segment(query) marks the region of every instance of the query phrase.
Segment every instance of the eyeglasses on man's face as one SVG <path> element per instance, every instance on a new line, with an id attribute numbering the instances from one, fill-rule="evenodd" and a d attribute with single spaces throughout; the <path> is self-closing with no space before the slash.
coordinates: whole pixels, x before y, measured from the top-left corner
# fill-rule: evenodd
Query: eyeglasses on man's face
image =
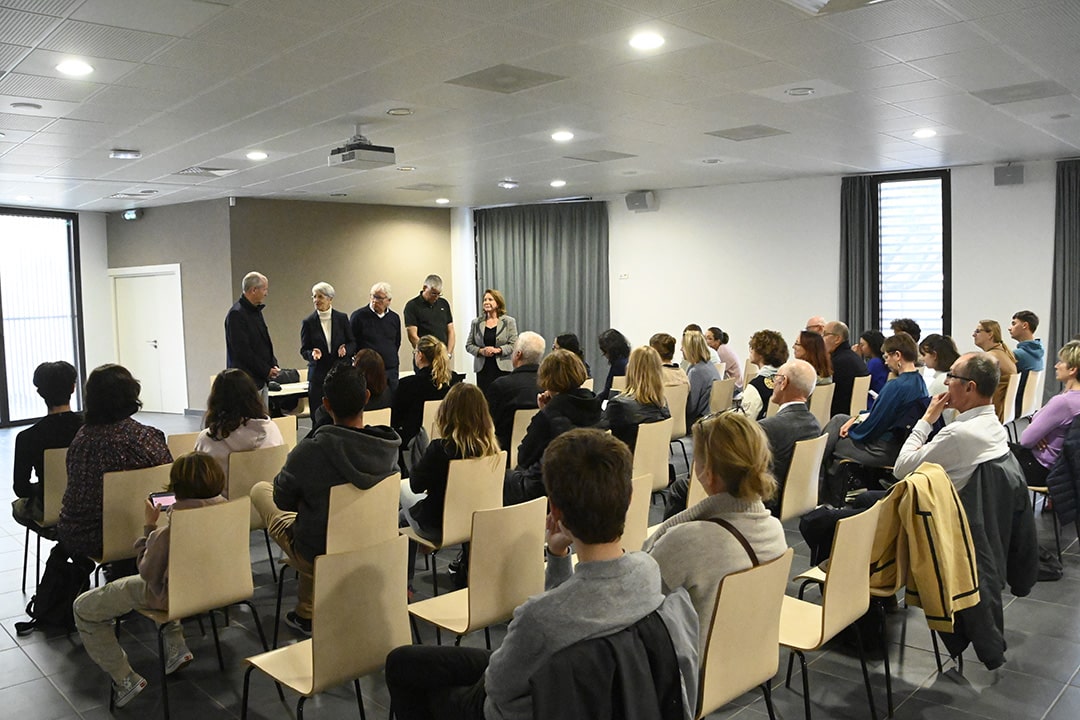
<path id="1" fill-rule="evenodd" d="M 948 372 L 946 374 L 946 381 L 958 380 L 964 382 L 976 382 L 973 379 Z"/>

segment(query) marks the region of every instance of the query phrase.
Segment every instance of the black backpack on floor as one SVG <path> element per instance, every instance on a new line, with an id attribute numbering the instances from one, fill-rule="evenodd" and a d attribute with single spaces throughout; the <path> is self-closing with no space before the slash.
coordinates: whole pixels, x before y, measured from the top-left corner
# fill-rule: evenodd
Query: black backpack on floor
<path id="1" fill-rule="evenodd" d="M 89 580 L 93 567 L 93 562 L 87 558 L 74 558 L 58 543 L 52 549 L 36 592 L 26 607 L 26 612 L 33 620 L 14 624 L 18 635 L 26 635 L 37 629 L 60 631 L 70 633 L 76 630 L 72 606 L 75 599 L 89 588 Z"/>

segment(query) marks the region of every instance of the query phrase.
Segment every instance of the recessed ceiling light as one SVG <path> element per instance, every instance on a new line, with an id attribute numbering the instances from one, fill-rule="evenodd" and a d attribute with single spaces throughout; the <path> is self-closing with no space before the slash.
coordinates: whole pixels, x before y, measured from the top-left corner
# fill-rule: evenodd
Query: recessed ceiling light
<path id="1" fill-rule="evenodd" d="M 63 74 L 73 76 L 84 76 L 93 72 L 94 68 L 84 61 L 77 59 L 67 59 L 56 65 L 56 70 Z"/>
<path id="2" fill-rule="evenodd" d="M 138 191 L 138 194 L 143 195 L 151 195 L 158 194 L 160 191 L 153 189 L 145 189 Z"/>
<path id="3" fill-rule="evenodd" d="M 665 41 L 663 37 L 657 33 L 648 31 L 635 34 L 628 43 L 634 48 L 640 50 L 652 50 L 661 47 Z"/>
<path id="4" fill-rule="evenodd" d="M 1073 116 L 1069 113 L 1060 113 L 1049 116 L 1051 120 L 1059 120 L 1068 119 Z"/>
<path id="5" fill-rule="evenodd" d="M 34 197 L 27 195 L 17 195 L 15 199 L 20 202 L 26 202 L 31 201 Z"/>
<path id="6" fill-rule="evenodd" d="M 507 179 L 502 180 L 497 183 L 500 188 L 507 189 L 515 189 L 519 187 L 519 182 L 515 181 L 511 179 L 507 178 Z"/>
<path id="7" fill-rule="evenodd" d="M 413 114 L 413 110 L 411 108 L 403 107 L 394 107 L 396 108 L 391 108 L 386 111 L 386 114 L 392 116 L 409 116 Z"/>
<path id="8" fill-rule="evenodd" d="M 450 200 L 447 198 L 438 198 L 435 200 L 436 204 L 445 205 L 450 203 Z"/>
<path id="9" fill-rule="evenodd" d="M 557 179 L 553 180 L 549 183 L 551 187 L 556 188 L 562 188 L 567 184 L 565 180 Z"/>
<path id="10" fill-rule="evenodd" d="M 123 159 L 127 160 L 132 159 L 140 159 L 142 155 L 141 151 L 134 149 L 127 149 L 115 148 L 110 150 L 109 157 L 111 159 Z"/>
<path id="11" fill-rule="evenodd" d="M 331 192 L 330 197 L 347 197 L 347 193 L 332 193 Z"/>
<path id="12" fill-rule="evenodd" d="M 574 133 L 566 130 L 555 131 L 551 136 L 551 139 L 557 142 L 568 142 L 574 138 Z"/>
<path id="13" fill-rule="evenodd" d="M 10 104 L 11 109 L 38 110 L 42 110 L 42 105 L 36 103 L 28 102 L 15 102 Z"/>
<path id="14" fill-rule="evenodd" d="M 399 166 L 395 169 L 402 172 L 411 172 L 416 170 L 415 166 L 403 165 L 405 166 Z"/>
<path id="15" fill-rule="evenodd" d="M 706 158 L 701 161 L 703 164 L 712 165 L 720 164 L 724 161 L 718 158 Z"/>
<path id="16" fill-rule="evenodd" d="M 246 157 L 250 160 L 255 161 L 259 161 L 267 159 L 268 156 L 266 152 L 257 150 L 246 153 Z"/>
<path id="17" fill-rule="evenodd" d="M 785 94 L 794 97 L 806 97 L 814 94 L 815 89 L 811 87 L 793 87 L 785 90 Z"/>
<path id="18" fill-rule="evenodd" d="M 0 138 L 2 138 L 6 137 L 5 133 L 1 132 L 0 133 Z"/>
<path id="19" fill-rule="evenodd" d="M 912 136 L 917 139 L 926 139 L 934 137 L 937 135 L 937 131 L 931 128 L 922 128 L 915 130 L 912 134 Z"/>

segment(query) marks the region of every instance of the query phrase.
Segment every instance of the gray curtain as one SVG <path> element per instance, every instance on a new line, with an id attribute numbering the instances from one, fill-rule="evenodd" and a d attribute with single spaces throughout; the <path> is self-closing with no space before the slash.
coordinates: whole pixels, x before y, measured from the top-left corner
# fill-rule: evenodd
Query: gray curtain
<path id="1" fill-rule="evenodd" d="M 841 195 L 840 281 L 839 319 L 847 324 L 854 340 L 863 332 L 870 330 L 880 330 L 878 313 L 877 278 L 879 271 L 879 241 L 873 227 L 876 198 L 875 185 L 872 176 L 856 176 L 842 178 Z"/>
<path id="2" fill-rule="evenodd" d="M 1057 166 L 1055 226 L 1055 239 L 1050 317 L 1044 324 L 1046 328 L 1046 371 L 1044 386 L 1044 401 L 1061 391 L 1061 385 L 1054 378 L 1053 366 L 1058 350 L 1076 334 L 1080 332 L 1080 160 L 1060 161 Z"/>
<path id="3" fill-rule="evenodd" d="M 505 296 L 508 314 L 516 319 L 519 331 L 531 330 L 544 336 L 549 350 L 556 335 L 568 332 L 577 333 L 593 375 L 602 383 L 608 369 L 597 348 L 597 337 L 609 324 L 608 219 L 606 202 L 581 202 L 481 209 L 475 212 L 478 294 L 488 287 L 500 290 Z"/>

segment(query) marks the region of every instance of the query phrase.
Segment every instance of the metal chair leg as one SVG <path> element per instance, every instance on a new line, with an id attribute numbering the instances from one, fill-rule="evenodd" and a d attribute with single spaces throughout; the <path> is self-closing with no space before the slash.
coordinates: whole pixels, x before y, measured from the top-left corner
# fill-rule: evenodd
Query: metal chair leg
<path id="1" fill-rule="evenodd" d="M 361 720 L 366 720 L 366 716 L 362 696 L 359 680 L 357 677 L 353 682 L 358 704 Z"/>
<path id="2" fill-rule="evenodd" d="M 490 651 L 492 649 L 491 642 L 490 632 L 488 627 L 485 627 L 484 630 L 485 637 L 486 649 Z"/>
<path id="3" fill-rule="evenodd" d="M 808 675 L 805 656 L 801 651 L 795 650 L 794 652 L 799 658 L 802 677 L 805 720 L 811 720 L 811 706 L 809 694 L 809 686 Z"/>
<path id="4" fill-rule="evenodd" d="M 303 695 L 298 699 L 297 706 L 297 720 L 303 720 L 303 709 L 306 699 Z"/>
<path id="5" fill-rule="evenodd" d="M 791 685 L 791 679 L 793 670 L 793 666 L 795 654 L 795 650 L 789 650 L 789 658 L 786 676 L 785 685 L 786 688 L 790 689 Z"/>
<path id="6" fill-rule="evenodd" d="M 772 701 L 771 688 L 771 679 L 760 686 L 762 690 L 764 699 L 768 712 L 770 720 L 776 720 L 775 713 Z"/>
<path id="7" fill-rule="evenodd" d="M 219 668 L 224 673 L 225 667 L 219 639 L 217 625 L 214 613 L 211 609 L 209 613 L 210 621 L 215 644 L 216 651 L 219 662 Z"/>
<path id="8" fill-rule="evenodd" d="M 242 696 L 241 716 L 241 720 L 246 720 L 247 716 L 249 693 L 249 687 L 251 674 L 255 667 L 253 664 L 246 669 L 244 676 Z"/>
<path id="9" fill-rule="evenodd" d="M 278 574 L 272 551 L 271 543 L 267 529 L 263 529 L 265 544 L 266 544 L 267 554 L 272 575 L 272 578 L 276 583 L 278 579 Z"/>
<path id="10" fill-rule="evenodd" d="M 162 691 L 162 696 L 163 714 L 164 720 L 169 720 L 170 716 L 170 712 L 168 694 L 168 679 L 166 673 L 165 660 L 164 631 L 165 625 L 159 625 L 157 628 L 157 636 L 159 655 L 159 662 Z"/>
<path id="11" fill-rule="evenodd" d="M 29 541 L 29 537 L 30 531 L 28 527 L 25 530 L 23 567 L 22 574 L 22 592 L 25 593 L 26 589 L 26 580 L 28 563 Z M 37 558 L 38 564 L 40 564 L 40 558 Z"/>
<path id="12" fill-rule="evenodd" d="M 871 720 L 877 720 L 876 709 L 866 661 L 864 644 L 861 631 L 857 622 L 852 626 L 855 628 L 857 644 L 868 700 L 871 712 Z"/>

